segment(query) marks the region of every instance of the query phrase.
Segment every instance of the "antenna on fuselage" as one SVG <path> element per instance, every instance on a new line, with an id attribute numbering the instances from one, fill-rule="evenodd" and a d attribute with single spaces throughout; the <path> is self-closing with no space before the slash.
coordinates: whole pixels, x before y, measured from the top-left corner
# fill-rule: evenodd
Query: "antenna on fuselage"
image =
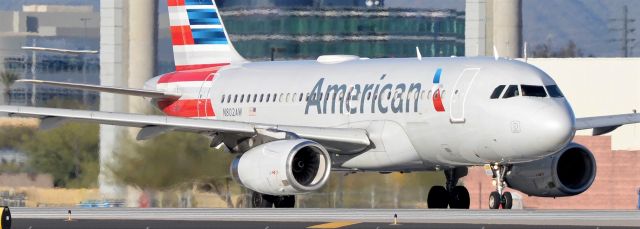
<path id="1" fill-rule="evenodd" d="M 422 60 L 422 56 L 418 46 L 416 46 L 416 52 L 417 58 L 418 60 Z"/>
<path id="2" fill-rule="evenodd" d="M 495 60 L 498 60 L 499 58 L 499 54 L 496 46 L 494 44 L 493 48 L 494 56 Z"/>

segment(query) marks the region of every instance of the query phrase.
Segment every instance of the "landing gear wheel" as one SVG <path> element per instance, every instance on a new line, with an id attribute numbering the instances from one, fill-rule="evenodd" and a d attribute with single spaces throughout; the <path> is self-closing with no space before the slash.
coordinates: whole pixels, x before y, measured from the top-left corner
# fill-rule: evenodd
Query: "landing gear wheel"
<path id="1" fill-rule="evenodd" d="M 449 194 L 447 190 L 442 186 L 433 186 L 429 191 L 427 203 L 428 203 L 428 208 L 435 209 L 443 209 L 447 208 L 449 200 Z"/>
<path id="2" fill-rule="evenodd" d="M 500 206 L 502 201 L 501 200 L 501 195 L 496 191 L 492 191 L 489 197 L 489 208 L 492 209 L 499 209 Z"/>
<path id="3" fill-rule="evenodd" d="M 268 195 L 256 192 L 252 192 L 251 201 L 251 207 L 254 208 L 272 208 L 273 206 L 273 196 Z"/>
<path id="4" fill-rule="evenodd" d="M 1 215 L 0 228 L 5 229 L 10 229 L 11 227 L 12 219 L 9 207 L 4 206 Z"/>
<path id="5" fill-rule="evenodd" d="M 295 197 L 294 195 L 290 195 L 288 196 L 279 196 L 275 198 L 274 204 L 275 208 L 294 208 L 295 206 Z"/>
<path id="6" fill-rule="evenodd" d="M 504 192 L 502 196 L 502 208 L 505 209 L 511 209 L 513 204 L 513 201 L 512 196 L 510 192 Z"/>
<path id="7" fill-rule="evenodd" d="M 449 198 L 449 207 L 453 209 L 469 209 L 470 205 L 470 196 L 468 190 L 463 186 L 456 186 L 451 190 Z"/>

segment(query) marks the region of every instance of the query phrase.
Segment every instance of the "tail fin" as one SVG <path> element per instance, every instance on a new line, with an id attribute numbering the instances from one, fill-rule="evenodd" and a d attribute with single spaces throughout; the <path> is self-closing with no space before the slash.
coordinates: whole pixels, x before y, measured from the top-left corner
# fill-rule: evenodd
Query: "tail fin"
<path id="1" fill-rule="evenodd" d="M 214 0 L 168 0 L 169 16 L 170 20 L 171 32 L 176 70 L 188 70 L 227 65 L 232 63 L 243 62 L 247 61 L 240 56 L 231 43 L 227 32 L 221 19 L 216 6 Z"/>

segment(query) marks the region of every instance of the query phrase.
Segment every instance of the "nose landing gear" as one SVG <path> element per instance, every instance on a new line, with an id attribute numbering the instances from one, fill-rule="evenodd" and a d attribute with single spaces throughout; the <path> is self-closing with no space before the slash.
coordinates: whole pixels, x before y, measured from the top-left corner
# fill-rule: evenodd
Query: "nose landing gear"
<path id="1" fill-rule="evenodd" d="M 504 189 L 506 186 L 506 182 L 504 181 L 504 177 L 508 170 L 509 170 L 509 166 L 497 163 L 490 166 L 493 174 L 493 182 L 496 187 L 496 191 L 491 192 L 489 198 L 489 209 L 498 209 L 502 206 L 502 209 L 511 209 L 513 204 L 513 200 L 512 196 L 510 192 L 505 192 Z"/>

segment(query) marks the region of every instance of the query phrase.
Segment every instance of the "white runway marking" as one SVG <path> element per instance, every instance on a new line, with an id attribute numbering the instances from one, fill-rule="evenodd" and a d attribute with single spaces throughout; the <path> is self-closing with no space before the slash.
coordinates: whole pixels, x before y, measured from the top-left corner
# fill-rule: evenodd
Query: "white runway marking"
<path id="1" fill-rule="evenodd" d="M 210 221 L 271 221 L 294 222 L 322 222 L 345 221 L 370 222 L 392 222 L 394 214 L 398 214 L 398 223 L 452 223 L 475 224 L 505 224 L 528 225 L 567 225 L 590 226 L 627 226 L 640 227 L 640 211 L 569 210 L 463 210 L 391 209 L 211 209 L 193 208 L 189 209 L 157 208 L 140 209 L 136 208 L 71 208 L 73 220 L 91 219 L 130 220 L 177 220 Z M 57 219 L 67 219 L 67 208 L 11 208 L 12 218 Z"/>

